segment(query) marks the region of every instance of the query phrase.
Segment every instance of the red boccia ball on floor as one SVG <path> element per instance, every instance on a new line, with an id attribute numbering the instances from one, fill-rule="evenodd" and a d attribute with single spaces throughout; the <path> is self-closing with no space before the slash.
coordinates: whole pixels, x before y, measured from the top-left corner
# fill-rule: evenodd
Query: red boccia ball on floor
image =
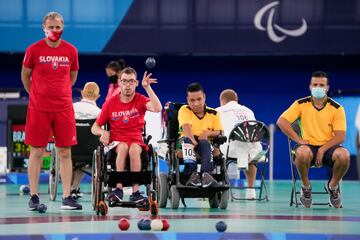
<path id="1" fill-rule="evenodd" d="M 163 231 L 167 231 L 169 229 L 170 225 L 167 219 L 163 219 L 161 220 L 163 225 L 162 230 Z"/>
<path id="2" fill-rule="evenodd" d="M 125 218 L 121 218 L 118 223 L 118 226 L 121 231 L 125 231 L 129 229 L 130 225 L 130 224 L 129 220 Z"/>

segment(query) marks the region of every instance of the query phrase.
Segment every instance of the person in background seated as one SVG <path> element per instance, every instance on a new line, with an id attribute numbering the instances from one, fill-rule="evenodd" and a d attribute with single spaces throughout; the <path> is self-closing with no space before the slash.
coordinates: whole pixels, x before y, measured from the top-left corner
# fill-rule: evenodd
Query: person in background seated
<path id="1" fill-rule="evenodd" d="M 313 73 L 310 82 L 309 89 L 312 95 L 295 101 L 279 118 L 277 122 L 278 127 L 290 138 L 298 144 L 295 151 L 295 163 L 302 183 L 300 201 L 305 208 L 310 208 L 312 205 L 311 186 L 308 174 L 310 166 L 315 166 L 319 167 L 326 165 L 332 168 L 333 173 L 326 186 L 329 193 L 329 203 L 336 208 L 340 208 L 342 205 L 341 195 L 339 189 L 339 182 L 346 173 L 350 165 L 350 152 L 341 145 L 345 139 L 346 133 L 346 119 L 344 107 L 326 95 L 329 89 L 329 80 L 328 76 L 325 72 L 319 71 Z M 293 130 L 291 124 L 300 119 L 301 136 Z"/>
<path id="2" fill-rule="evenodd" d="M 100 96 L 99 92 L 100 92 L 99 86 L 94 82 L 87 82 L 84 86 L 81 92 L 82 97 L 81 101 L 74 103 L 73 106 L 75 114 L 75 119 L 81 120 L 90 119 L 96 119 L 98 116 L 101 110 L 96 103 L 97 100 Z M 75 199 L 81 198 L 84 195 L 80 192 L 80 188 L 79 186 L 84 174 L 79 168 L 73 172 L 73 176 L 71 188 L 71 196 Z"/>
<path id="3" fill-rule="evenodd" d="M 210 139 L 219 136 L 223 129 L 218 112 L 214 109 L 210 108 L 205 105 L 206 96 L 202 87 L 199 83 L 191 83 L 187 88 L 187 105 L 182 106 L 179 110 L 178 115 L 180 137 L 177 142 L 177 156 L 184 159 L 185 166 L 184 170 L 184 174 L 189 176 L 189 179 L 185 185 L 201 187 L 217 186 L 217 181 L 211 176 L 212 166 L 211 167 L 212 154 L 215 157 L 220 155 L 220 149 L 211 146 Z M 201 160 L 201 178 L 197 170 L 197 166 L 195 152 L 198 154 Z"/>
<path id="4" fill-rule="evenodd" d="M 219 113 L 224 129 L 224 136 L 229 137 L 230 133 L 236 125 L 245 121 L 256 120 L 253 111 L 245 106 L 238 103 L 238 98 L 237 93 L 231 89 L 227 89 L 222 91 L 220 95 L 220 106 L 216 109 Z M 256 193 L 254 185 L 256 179 L 256 175 L 257 169 L 255 165 L 249 165 L 247 170 L 245 171 L 245 175 L 247 179 L 249 189 L 248 187 L 246 190 L 246 199 L 256 199 Z M 251 149 L 259 153 L 262 149 L 260 143 L 254 143 Z M 227 148 L 227 143 L 220 146 L 221 152 L 226 154 Z M 233 148 L 228 150 L 232 153 Z M 229 156 L 233 157 L 232 155 Z"/>

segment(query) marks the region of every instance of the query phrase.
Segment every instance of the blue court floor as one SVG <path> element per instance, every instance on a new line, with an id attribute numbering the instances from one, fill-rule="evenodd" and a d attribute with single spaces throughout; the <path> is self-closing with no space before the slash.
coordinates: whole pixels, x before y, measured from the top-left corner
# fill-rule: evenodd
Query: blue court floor
<path id="1" fill-rule="evenodd" d="M 84 184 L 81 188 L 86 194 L 80 201 L 83 205 L 83 211 L 68 211 L 60 210 L 61 203 L 59 196 L 55 202 L 48 201 L 47 184 L 40 184 L 40 200 L 48 206 L 48 211 L 43 214 L 36 212 L 31 212 L 27 210 L 28 195 L 19 195 L 19 185 L 13 184 L 6 184 L 0 185 L 0 239 L 207 239 L 318 239 L 360 239 L 360 182 L 352 182 L 344 181 L 342 185 L 343 209 L 336 209 L 326 206 L 314 206 L 309 209 L 289 206 L 291 185 L 290 181 L 276 181 L 267 183 L 270 201 L 239 201 L 229 202 L 227 210 L 215 209 L 210 209 L 207 200 L 201 199 L 186 199 L 187 206 L 186 209 L 181 203 L 179 209 L 175 210 L 168 208 L 160 210 L 160 219 L 169 219 L 170 229 L 166 232 L 144 231 L 138 230 L 137 223 L 141 218 L 149 217 L 149 212 L 141 212 L 136 209 L 120 208 L 110 208 L 107 216 L 96 216 L 92 210 L 90 196 L 90 184 Z M 130 227 L 128 231 L 121 232 L 117 227 L 118 220 L 123 217 L 130 219 Z M 227 223 L 227 229 L 226 233 L 216 233 L 215 224 L 221 220 Z M 312 181 L 313 189 L 322 189 L 325 181 Z M 328 196 L 313 195 L 314 201 L 327 201 Z"/>

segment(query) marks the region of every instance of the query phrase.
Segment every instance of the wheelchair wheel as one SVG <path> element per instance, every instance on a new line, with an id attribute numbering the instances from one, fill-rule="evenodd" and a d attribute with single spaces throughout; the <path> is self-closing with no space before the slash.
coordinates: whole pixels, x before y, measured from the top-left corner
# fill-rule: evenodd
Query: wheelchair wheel
<path id="1" fill-rule="evenodd" d="M 180 206 L 179 205 L 180 196 L 177 188 L 176 185 L 172 185 L 170 188 L 170 199 L 171 207 L 172 209 L 176 209 Z"/>
<path id="2" fill-rule="evenodd" d="M 160 208 L 166 208 L 169 192 L 169 188 L 167 179 L 167 175 L 163 173 L 159 173 L 158 178 L 158 190 L 157 188 L 158 195 L 158 203 Z"/>
<path id="3" fill-rule="evenodd" d="M 105 216 L 108 212 L 108 208 L 107 204 L 103 201 L 100 201 L 99 203 L 97 212 L 98 212 L 103 216 Z M 98 213 L 97 214 L 98 216 Z"/>
<path id="4" fill-rule="evenodd" d="M 157 200 L 156 192 L 153 190 L 152 190 L 149 198 L 150 204 L 149 202 L 150 208 L 151 219 L 152 217 L 153 219 L 157 217 L 158 215 L 158 204 L 156 200 Z"/>
<path id="5" fill-rule="evenodd" d="M 56 199 L 58 183 L 59 183 L 59 159 L 57 159 L 56 155 L 56 151 L 55 147 L 52 149 L 50 161 L 49 181 L 49 197 L 50 201 L 55 201 Z"/>
<path id="6" fill-rule="evenodd" d="M 96 212 L 96 215 L 107 213 L 107 211 L 105 211 L 106 203 L 104 208 L 104 204 L 100 204 L 100 203 L 104 203 L 101 198 L 102 196 L 102 192 L 101 171 L 101 151 L 99 146 L 95 154 L 95 160 L 93 165 L 92 180 L 92 193 L 93 191 L 92 200 L 93 208 Z"/>
<path id="7" fill-rule="evenodd" d="M 216 192 L 211 198 L 210 196 L 208 200 L 209 200 L 210 209 L 211 208 L 217 208 L 219 207 L 220 197 L 221 192 L 220 194 L 220 192 Z"/>
<path id="8" fill-rule="evenodd" d="M 96 191 L 95 186 L 96 181 L 95 177 L 96 171 L 96 166 L 95 166 L 97 150 L 94 150 L 93 155 L 92 162 L 92 166 L 91 187 L 91 201 L 94 212 L 96 210 L 96 206 L 97 204 L 95 196 Z"/>
<path id="9" fill-rule="evenodd" d="M 228 205 L 229 195 L 229 190 L 225 190 L 221 192 L 221 194 L 219 206 L 220 209 L 226 209 Z"/>

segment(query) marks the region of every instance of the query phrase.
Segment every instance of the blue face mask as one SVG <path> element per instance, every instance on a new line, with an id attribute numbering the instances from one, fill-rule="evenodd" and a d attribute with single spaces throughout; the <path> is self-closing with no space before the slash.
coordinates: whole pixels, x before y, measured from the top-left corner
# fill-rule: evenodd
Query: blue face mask
<path id="1" fill-rule="evenodd" d="M 326 96 L 326 89 L 321 87 L 315 87 L 311 89 L 311 94 L 314 98 L 319 99 L 320 99 Z"/>

